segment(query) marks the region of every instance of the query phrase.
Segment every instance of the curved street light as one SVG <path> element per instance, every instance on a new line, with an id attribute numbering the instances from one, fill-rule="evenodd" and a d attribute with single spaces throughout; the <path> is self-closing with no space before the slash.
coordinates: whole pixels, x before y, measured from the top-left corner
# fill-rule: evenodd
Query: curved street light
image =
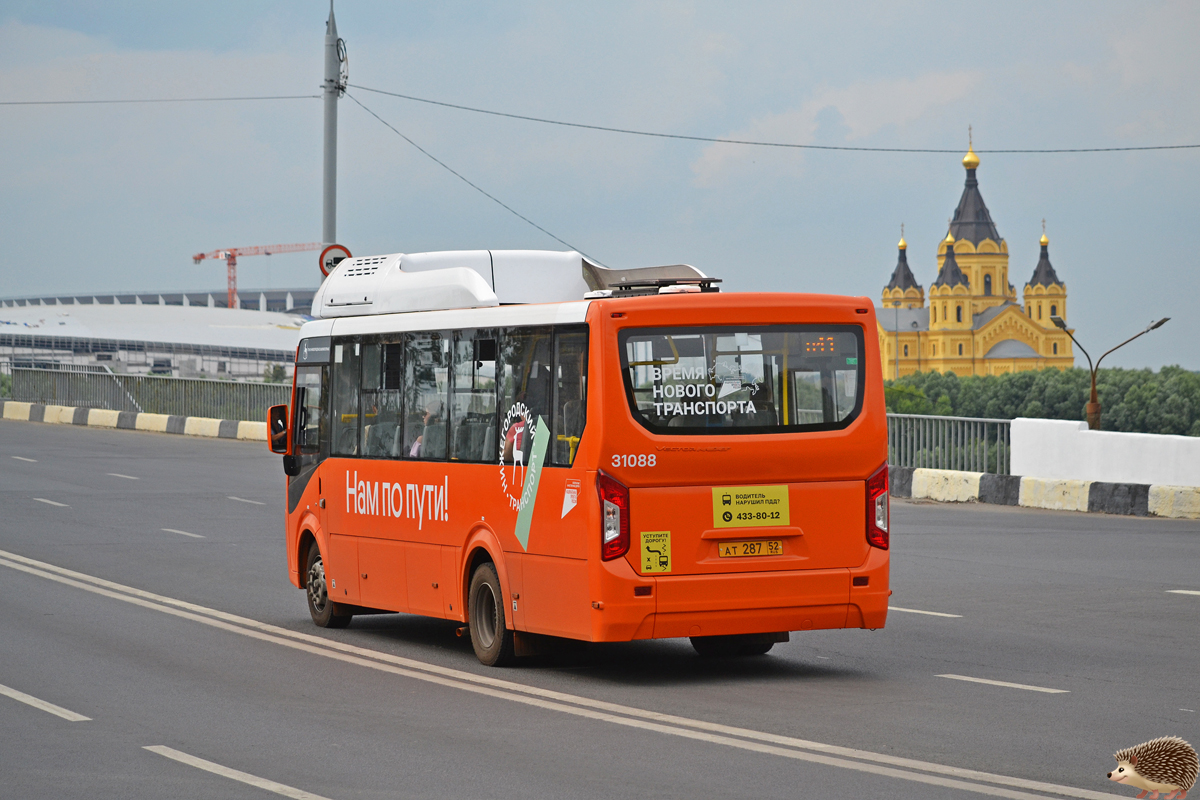
<path id="1" fill-rule="evenodd" d="M 1079 343 L 1068 328 L 1064 320 L 1060 316 L 1052 315 L 1051 320 L 1055 326 L 1065 331 L 1088 359 L 1091 377 L 1090 399 L 1086 406 L 1086 416 L 1089 429 L 1094 430 L 1101 430 L 1101 405 L 1098 399 L 1096 384 L 1096 377 L 1101 361 L 1109 354 L 1139 337 L 1165 324 L 1171 318 L 1163 318 L 1155 322 L 1150 323 L 1145 329 L 1107 351 L 1093 365 L 1089 354 Z"/>

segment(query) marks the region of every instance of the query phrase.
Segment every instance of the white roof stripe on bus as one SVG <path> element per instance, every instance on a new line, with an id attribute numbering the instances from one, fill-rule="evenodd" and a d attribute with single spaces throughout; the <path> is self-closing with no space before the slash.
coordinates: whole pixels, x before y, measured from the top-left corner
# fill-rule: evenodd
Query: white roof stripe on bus
<path id="1" fill-rule="evenodd" d="M 591 302 L 586 300 L 563 303 L 527 304 L 482 308 L 442 310 L 399 314 L 387 314 L 317 320 L 304 324 L 300 338 L 334 335 L 360 335 L 398 332 L 522 326 L 576 324 L 584 322 Z"/>

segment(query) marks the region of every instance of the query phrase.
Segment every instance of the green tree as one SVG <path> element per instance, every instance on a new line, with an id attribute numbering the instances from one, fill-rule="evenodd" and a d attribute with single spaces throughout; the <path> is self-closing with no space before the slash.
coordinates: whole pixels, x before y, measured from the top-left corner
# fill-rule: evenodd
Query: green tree
<path id="1" fill-rule="evenodd" d="M 1048 369 L 993 376 L 976 376 L 960 378 L 953 374 L 918 373 L 885 383 L 887 408 L 895 413 L 920 413 L 1010 419 L 1018 416 L 1083 421 L 1090 392 L 1090 373 L 1083 369 L 1060 370 Z M 1102 407 L 1102 425 L 1105 430 L 1200 436 L 1200 373 L 1169 365 L 1156 373 L 1152 370 L 1106 369 L 1097 372 L 1097 390 Z"/>

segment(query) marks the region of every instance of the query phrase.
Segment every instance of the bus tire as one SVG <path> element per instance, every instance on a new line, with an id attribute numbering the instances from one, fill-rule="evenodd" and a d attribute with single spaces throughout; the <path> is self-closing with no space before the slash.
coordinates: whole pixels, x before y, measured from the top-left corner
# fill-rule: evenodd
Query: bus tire
<path id="1" fill-rule="evenodd" d="M 703 636 L 690 638 L 691 644 L 699 656 L 706 658 L 720 658 L 763 655 L 770 651 L 775 643 L 771 641 L 763 641 L 761 637 L 750 635 L 723 635 L 719 636 Z"/>
<path id="2" fill-rule="evenodd" d="M 323 558 L 315 540 L 310 547 L 307 561 L 306 578 L 306 595 L 311 618 L 316 625 L 323 628 L 344 628 L 350 623 L 352 615 L 344 612 L 344 607 L 328 597 Z"/>
<path id="3" fill-rule="evenodd" d="M 488 666 L 505 666 L 514 660 L 514 634 L 507 626 L 501 585 L 494 565 L 490 562 L 483 562 L 473 572 L 468 595 L 468 623 L 473 649 L 480 662 Z"/>

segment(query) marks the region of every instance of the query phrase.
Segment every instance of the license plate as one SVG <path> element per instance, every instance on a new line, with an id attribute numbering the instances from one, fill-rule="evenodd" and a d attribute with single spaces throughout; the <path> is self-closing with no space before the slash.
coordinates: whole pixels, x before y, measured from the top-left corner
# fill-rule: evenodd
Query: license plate
<path id="1" fill-rule="evenodd" d="M 754 541 L 735 541 L 719 543 L 719 554 L 721 558 L 734 557 L 767 556 L 783 555 L 782 540 L 756 540 Z"/>

